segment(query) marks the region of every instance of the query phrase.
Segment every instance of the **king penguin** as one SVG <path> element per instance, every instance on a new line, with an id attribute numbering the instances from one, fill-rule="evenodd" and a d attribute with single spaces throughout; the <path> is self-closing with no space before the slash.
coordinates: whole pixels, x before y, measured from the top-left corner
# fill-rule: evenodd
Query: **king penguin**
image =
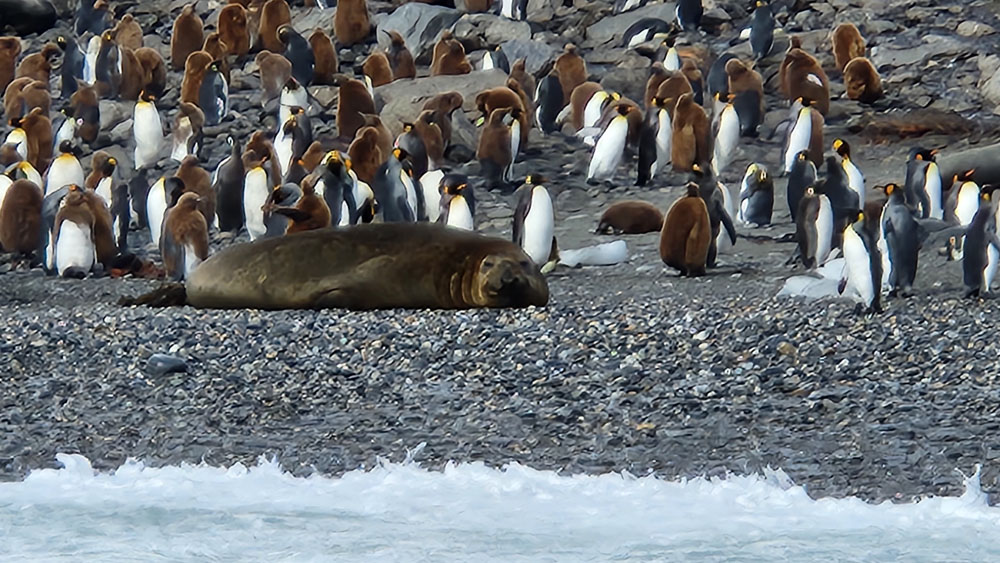
<path id="1" fill-rule="evenodd" d="M 842 294 L 848 291 L 860 300 L 856 312 L 865 312 L 870 314 L 882 312 L 881 299 L 882 259 L 876 243 L 877 236 L 866 226 L 863 212 L 857 211 L 855 215 L 856 220 L 845 227 L 843 237 L 844 273 L 838 286 L 838 292 Z"/>
<path id="2" fill-rule="evenodd" d="M 212 185 L 216 193 L 217 206 L 216 211 L 220 231 L 237 234 L 244 223 L 243 197 L 245 173 L 241 153 L 241 147 L 232 135 L 227 135 L 226 141 L 231 148 L 230 154 L 220 162 L 213 174 Z"/>
<path id="3" fill-rule="evenodd" d="M 427 210 L 429 222 L 437 222 L 441 211 L 441 189 L 442 181 L 445 175 L 444 171 L 440 170 L 431 170 L 420 177 L 419 181 Z"/>
<path id="4" fill-rule="evenodd" d="M 279 98 L 279 123 L 285 123 L 288 119 L 292 112 L 292 108 L 298 107 L 303 108 L 307 108 L 309 98 L 307 89 L 293 78 L 289 78 L 282 88 Z"/>
<path id="5" fill-rule="evenodd" d="M 243 186 L 243 207 L 244 223 L 251 241 L 264 236 L 267 230 L 262 209 L 267 202 L 271 192 L 267 173 L 264 167 L 266 160 L 256 159 L 251 160 L 245 159 L 243 163 L 245 171 Z"/>
<path id="6" fill-rule="evenodd" d="M 749 37 L 751 46 L 755 59 L 759 61 L 764 58 L 770 53 L 773 43 L 775 23 L 771 7 L 765 0 L 757 0 L 755 8 L 751 17 L 751 24 Z"/>
<path id="7" fill-rule="evenodd" d="M 74 184 L 82 187 L 85 182 L 85 174 L 83 168 L 78 159 L 79 150 L 69 141 L 65 141 L 59 147 L 60 155 L 52 161 L 46 177 L 45 195 L 49 194 L 66 185 Z"/>
<path id="8" fill-rule="evenodd" d="M 764 166 L 753 162 L 747 167 L 741 186 L 740 194 L 739 219 L 745 224 L 761 226 L 770 225 L 773 208 L 774 196 L 773 181 Z"/>
<path id="9" fill-rule="evenodd" d="M 158 247 L 161 234 L 161 228 L 166 211 L 175 200 L 179 198 L 185 187 L 180 178 L 173 177 L 161 177 L 150 187 L 146 197 L 146 215 L 152 244 Z"/>
<path id="10" fill-rule="evenodd" d="M 796 154 L 794 163 L 793 163 L 786 187 L 786 199 L 789 207 L 789 211 L 792 222 L 796 222 L 799 208 L 799 204 L 807 188 L 814 185 L 817 179 L 817 170 L 814 164 L 809 158 L 808 151 L 803 150 Z"/>
<path id="11" fill-rule="evenodd" d="M 712 166 L 716 174 L 720 174 L 724 172 L 736 155 L 741 131 L 739 118 L 732 102 L 726 104 L 716 124 L 715 142 Z"/>
<path id="12" fill-rule="evenodd" d="M 529 175 L 522 186 L 515 191 L 516 205 L 513 221 L 513 242 L 522 248 L 537 266 L 554 266 L 556 244 L 554 236 L 554 211 L 551 198 L 541 179 L 536 176 Z"/>
<path id="13" fill-rule="evenodd" d="M 784 166 L 783 170 L 786 174 L 790 173 L 799 153 L 803 151 L 809 151 L 814 132 L 812 130 L 813 121 L 812 116 L 812 109 L 808 104 L 799 109 L 795 120 L 788 132 L 785 145 L 783 160 Z"/>
<path id="14" fill-rule="evenodd" d="M 136 103 L 134 110 L 133 123 L 134 138 L 136 145 L 134 152 L 134 162 L 136 170 L 154 165 L 158 162 L 160 151 L 164 138 L 159 114 L 155 104 L 155 99 L 153 95 L 144 91 L 140 94 L 140 98 Z"/>
<path id="15" fill-rule="evenodd" d="M 903 190 L 895 184 L 891 183 L 884 186 L 888 200 L 882 212 L 881 225 L 885 238 L 890 268 L 888 279 L 891 297 L 897 294 L 903 297 L 912 296 L 912 287 L 916 276 L 919 252 L 921 244 L 921 229 L 910 210 L 906 205 Z"/>
<path id="16" fill-rule="evenodd" d="M 834 216 L 832 207 L 828 198 L 823 194 L 816 193 L 814 187 L 810 186 L 805 190 L 798 207 L 796 222 L 796 238 L 798 245 L 798 255 L 807 269 L 814 269 L 826 262 L 832 248 Z"/>
<path id="17" fill-rule="evenodd" d="M 995 204 L 992 200 L 992 186 L 988 186 L 980 192 L 981 203 L 966 231 L 963 252 L 963 278 L 966 288 L 965 297 L 985 296 L 989 290 L 987 283 L 987 269 L 989 265 L 989 247 L 995 247 L 1000 249 L 1000 240 L 997 235 L 996 214 Z"/>
<path id="18" fill-rule="evenodd" d="M 217 62 L 212 62 L 205 73 L 198 94 L 198 104 L 205 116 L 205 124 L 210 126 L 219 124 L 229 114 L 229 88 Z"/>
<path id="19" fill-rule="evenodd" d="M 692 31 L 696 29 L 700 26 L 703 13 L 703 6 L 701 0 L 678 0 L 675 10 L 675 15 L 678 26 L 687 31 Z"/>
<path id="20" fill-rule="evenodd" d="M 592 184 L 599 180 L 609 180 L 613 177 L 618 166 L 622 160 L 626 144 L 629 126 L 627 116 L 636 109 L 629 104 L 619 103 L 616 109 L 617 113 L 610 121 L 599 138 L 595 146 L 588 170 L 587 183 Z"/>
<path id="21" fill-rule="evenodd" d="M 56 215 L 52 238 L 53 239 L 55 268 L 59 275 L 64 277 L 83 278 L 93 269 L 96 257 L 96 251 L 93 240 L 93 233 L 95 220 L 83 193 L 83 188 L 72 183 L 68 188 L 68 192 L 62 202 Z"/>
<path id="22" fill-rule="evenodd" d="M 903 188 L 907 204 L 919 209 L 921 218 L 932 218 L 942 220 L 944 216 L 943 207 L 944 200 L 942 178 L 935 158 L 938 151 L 925 149 L 917 147 L 910 151 L 906 169 L 906 175 Z"/>
<path id="23" fill-rule="evenodd" d="M 418 221 L 423 214 L 423 201 L 422 192 L 418 193 L 408 171 L 404 165 L 407 154 L 402 149 L 396 148 L 390 157 L 379 169 L 376 175 L 372 186 L 377 200 L 381 207 L 382 218 L 384 222 L 411 222 Z"/>
<path id="24" fill-rule="evenodd" d="M 440 202 L 440 212 L 438 222 L 451 227 L 473 231 L 475 230 L 474 211 L 474 200 L 471 196 L 472 191 L 468 184 L 468 177 L 458 174 L 448 174 L 442 178 L 440 186 L 441 197 Z"/>
<path id="25" fill-rule="evenodd" d="M 865 180 L 863 175 L 852 159 L 850 145 L 844 139 L 836 138 L 833 143 L 833 150 L 842 158 L 840 163 L 848 180 L 848 187 L 858 194 L 860 202 L 864 202 L 866 198 L 865 187 Z"/>

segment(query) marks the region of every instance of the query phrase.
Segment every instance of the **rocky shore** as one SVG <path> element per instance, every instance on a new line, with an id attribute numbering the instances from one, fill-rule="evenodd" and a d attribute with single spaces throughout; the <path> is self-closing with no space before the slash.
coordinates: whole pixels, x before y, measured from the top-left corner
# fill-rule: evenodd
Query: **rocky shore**
<path id="1" fill-rule="evenodd" d="M 0 479 L 20 479 L 32 468 L 55 466 L 55 452 L 83 453 L 100 469 L 114 469 L 130 456 L 157 464 L 204 461 L 218 466 L 272 455 L 295 474 L 334 474 L 405 456 L 407 449 L 426 443 L 416 461 L 435 469 L 450 461 L 518 462 L 568 473 L 622 471 L 671 478 L 781 468 L 813 495 L 902 500 L 961 492 L 962 472 L 984 463 L 982 485 L 990 493 L 1000 490 L 1000 423 L 996 419 L 1000 346 L 995 336 L 1000 302 L 960 300 L 961 267 L 925 248 L 913 299 L 889 301 L 885 315 L 856 317 L 851 301 L 775 298 L 785 278 L 796 272 L 783 265 L 794 245 L 777 241 L 790 232 L 783 181 L 776 185 L 775 228 L 740 230 L 741 238 L 716 271 L 702 279 L 682 279 L 661 264 L 655 234 L 629 237 L 630 262 L 608 268 L 558 269 L 549 277 L 552 298 L 547 308 L 510 311 L 270 312 L 124 308 L 116 300 L 151 289 L 156 282 L 127 279 L 62 280 L 44 277 L 39 270 L 4 272 L 0 282 Z M 860 22 L 889 93 L 874 110 L 834 99 L 825 136 L 849 138 L 869 185 L 902 179 L 905 155 L 914 144 L 953 150 L 997 140 L 993 108 L 1000 100 L 992 3 L 979 2 L 960 7 L 910 0 L 812 1 L 786 24 L 822 62 L 832 60 L 825 37 L 836 21 Z M 542 173 L 555 195 L 560 247 L 575 248 L 612 240 L 591 234 L 603 207 L 622 198 L 642 198 L 664 209 L 678 196 L 684 177 L 662 177 L 653 188 L 635 189 L 633 166 L 622 167 L 616 186 L 591 187 L 583 183 L 590 152 L 568 135 L 534 135 L 517 174 Z M 599 39 L 613 34 L 602 2 L 571 7 L 531 1 L 551 8 L 550 18 L 496 37 L 483 30 L 483 47 L 511 43 L 512 60 L 519 47 L 556 52 L 564 42 L 581 38 L 592 74 L 627 93 L 642 87 L 649 61 Z M 968 130 L 905 140 L 867 127 L 874 115 L 946 113 Z M 242 136 L 269 122 L 256 103 L 252 63 L 233 72 L 235 120 L 225 127 Z M 506 195 L 479 191 L 477 222 L 483 232 L 509 237 L 512 206 Z M 707 2 L 716 34 L 707 40 L 719 53 L 747 18 L 742 2 Z M 102 104 L 107 146 L 129 167 L 129 107 Z M 733 188 L 751 160 L 776 165 L 782 135 L 755 141 L 722 179 Z M 409 89 L 391 84 L 376 91 L 387 111 L 404 111 Z M 137 15 L 152 42 L 163 36 L 154 16 L 181 8 L 177 2 Z M 156 353 L 183 359 L 185 372 L 159 373 L 148 360 Z M 769 95 L 767 131 L 787 116 L 787 108 Z M 479 73 L 452 81 L 466 89 L 493 85 Z M 209 169 L 223 156 L 221 136 L 208 141 Z M 28 40 L 30 53 L 61 31 L 56 30 Z M 339 54 L 346 69 L 364 58 L 347 50 Z M 136 247 L 155 256 L 144 232 L 137 232 Z M 388 13 L 394 7 L 373 1 L 372 12 Z M 456 126 L 476 135 L 467 119 Z M 476 164 L 455 166 L 475 175 Z M 772 71 L 781 54 L 764 65 Z M 176 90 L 163 103 L 176 103 Z"/>

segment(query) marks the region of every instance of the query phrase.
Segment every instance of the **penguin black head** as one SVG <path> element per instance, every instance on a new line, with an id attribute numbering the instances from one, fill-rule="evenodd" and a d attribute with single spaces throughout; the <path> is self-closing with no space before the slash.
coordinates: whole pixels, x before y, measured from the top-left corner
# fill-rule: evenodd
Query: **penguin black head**
<path id="1" fill-rule="evenodd" d="M 910 160 L 919 160 L 931 162 L 934 161 L 939 151 L 936 149 L 928 150 L 921 147 L 914 147 L 910 152 L 909 156 Z"/>
<path id="2" fill-rule="evenodd" d="M 973 181 L 973 176 L 975 172 L 975 168 L 964 171 L 956 176 L 957 180 L 964 182 Z"/>
<path id="3" fill-rule="evenodd" d="M 403 122 L 402 126 L 403 128 L 403 132 L 406 133 L 410 132 L 413 128 L 413 123 Z"/>
<path id="4" fill-rule="evenodd" d="M 114 171 L 117 165 L 117 160 L 113 157 L 109 157 L 105 162 L 102 168 L 102 173 L 106 176 L 110 176 Z"/>
<path id="5" fill-rule="evenodd" d="M 537 174 L 530 174 L 525 178 L 525 183 L 529 185 L 542 185 L 547 182 L 547 179 L 541 175 Z"/>
<path id="6" fill-rule="evenodd" d="M 277 38 L 281 41 L 287 44 L 287 38 L 291 28 L 287 25 L 283 25 L 277 29 Z"/>
<path id="7" fill-rule="evenodd" d="M 992 195 L 993 197 L 993 192 L 1000 188 L 1000 185 L 992 184 L 988 184 L 981 186 L 980 191 L 981 195 L 985 201 L 991 201 Z"/>
<path id="8" fill-rule="evenodd" d="M 299 82 L 293 77 L 289 77 L 289 78 L 285 83 L 283 87 L 285 89 L 291 91 L 297 90 L 300 86 Z"/>
<path id="9" fill-rule="evenodd" d="M 111 32 L 112 31 L 105 31 L 102 36 L 102 40 L 105 41 L 109 42 L 113 42 L 113 36 Z"/>
<path id="10" fill-rule="evenodd" d="M 816 190 L 815 186 L 810 185 L 805 189 L 803 197 L 812 197 L 812 196 L 816 195 Z"/>
<path id="11" fill-rule="evenodd" d="M 619 103 L 616 109 L 618 113 L 623 116 L 627 116 L 633 109 L 633 106 L 623 103 Z"/>
<path id="12" fill-rule="evenodd" d="M 440 188 L 442 194 L 455 195 L 462 195 L 467 188 L 468 184 L 468 180 L 467 176 L 459 174 L 448 174 L 442 177 Z"/>
<path id="13" fill-rule="evenodd" d="M 60 143 L 59 148 L 59 152 L 65 154 L 70 154 L 78 158 L 83 154 L 80 149 L 75 146 L 71 140 L 65 140 Z"/>
<path id="14" fill-rule="evenodd" d="M 167 195 L 168 193 L 169 207 L 174 206 L 184 192 L 185 188 L 184 182 L 179 178 L 175 176 L 171 176 L 164 180 L 164 190 Z"/>
<path id="15" fill-rule="evenodd" d="M 65 37 L 64 36 L 60 36 L 56 38 L 56 43 L 59 47 L 65 51 L 68 47 L 68 43 Z"/>
<path id="16" fill-rule="evenodd" d="M 402 161 L 410 157 L 408 152 L 401 148 L 397 147 L 393 149 L 393 155 L 397 160 Z"/>
<path id="17" fill-rule="evenodd" d="M 833 150 L 842 157 L 846 159 L 850 159 L 850 147 L 848 143 L 842 139 L 838 138 L 833 141 Z"/>
<path id="18" fill-rule="evenodd" d="M 884 190 L 887 196 L 891 196 L 895 193 L 897 194 L 901 193 L 898 185 L 894 183 L 889 183 L 884 186 Z"/>
<path id="19" fill-rule="evenodd" d="M 807 97 L 802 97 L 796 98 L 796 102 L 800 103 L 803 107 L 811 107 L 814 101 Z"/>
<path id="20" fill-rule="evenodd" d="M 864 219 L 864 214 L 862 210 L 856 209 L 851 212 L 848 216 L 854 218 L 854 222 L 862 222 Z"/>
<path id="21" fill-rule="evenodd" d="M 796 156 L 798 161 L 803 161 L 808 160 L 809 157 L 808 150 L 803 150 L 798 152 Z"/>
<path id="22" fill-rule="evenodd" d="M 700 197 L 698 184 L 694 182 L 690 182 L 686 185 L 687 197 Z"/>

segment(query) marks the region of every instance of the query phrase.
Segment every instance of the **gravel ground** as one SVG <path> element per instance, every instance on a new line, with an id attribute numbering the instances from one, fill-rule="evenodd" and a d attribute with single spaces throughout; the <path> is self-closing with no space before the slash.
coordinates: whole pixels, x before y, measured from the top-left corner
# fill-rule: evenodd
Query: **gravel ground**
<path id="1" fill-rule="evenodd" d="M 962 472 L 984 463 L 983 487 L 997 492 L 1000 449 L 997 416 L 997 301 L 960 301 L 961 271 L 928 247 L 923 254 L 915 298 L 888 302 L 887 313 L 873 318 L 855 316 L 851 301 L 774 298 L 784 279 L 795 272 L 783 265 L 794 245 L 775 241 L 790 231 L 782 180 L 777 181 L 776 227 L 751 231 L 708 277 L 682 280 L 658 261 L 656 234 L 629 237 L 630 262 L 607 268 L 557 269 L 549 278 L 552 298 L 547 308 L 503 311 L 275 312 L 124 308 L 116 300 L 152 289 L 157 282 L 113 279 L 63 280 L 44 277 L 39 270 L 0 273 L 0 454 L 0 479 L 21 479 L 30 469 L 55 466 L 55 452 L 82 453 L 100 469 L 113 469 L 132 456 L 155 464 L 252 462 L 260 455 L 275 456 L 295 474 L 335 474 L 376 464 L 379 457 L 402 460 L 408 448 L 427 442 L 417 460 L 430 468 L 452 461 L 483 461 L 496 466 L 512 461 L 571 473 L 619 471 L 675 477 L 753 472 L 778 466 L 816 497 L 853 495 L 879 500 L 961 493 Z M 582 180 L 590 153 L 570 138 L 533 138 L 519 173 L 540 172 L 552 180 L 561 248 L 576 248 L 609 240 L 591 234 L 601 209 L 619 199 L 641 197 L 665 209 L 680 193 L 684 178 L 670 174 L 642 192 L 630 186 L 634 171 L 623 168 L 615 186 L 587 187 Z M 950 105 L 983 125 L 972 141 L 991 142 L 975 81 L 977 61 L 942 50 L 940 40 L 935 63 L 901 70 L 887 80 L 891 97 L 880 108 Z M 904 156 L 914 142 L 848 136 L 847 123 L 868 111 L 849 101 L 832 102 L 826 145 L 838 134 L 849 140 L 870 184 L 902 180 Z M 897 24 L 869 21 L 875 43 L 923 45 L 920 38 L 966 17 L 952 9 L 936 20 L 924 19 L 909 2 L 889 2 L 901 14 Z M 482 231 L 509 237 L 511 206 L 506 196 L 479 191 L 477 221 Z M 777 165 L 781 135 L 749 145 L 722 180 L 734 188 L 750 160 Z M 233 92 L 234 107 L 244 114 L 232 126 L 240 135 L 263 122 L 247 90 Z M 156 375 L 147 367 L 152 354 L 169 354 L 185 360 L 188 372 Z M 833 26 L 832 11 L 808 11 L 798 29 L 826 30 Z M 924 137 L 920 145 L 958 150 L 971 142 L 967 138 Z M 767 130 L 777 124 L 788 110 L 771 96 Z M 208 140 L 210 168 L 222 157 L 222 137 Z M 548 27 L 569 30 L 570 16 Z M 139 232 L 131 240 L 141 246 L 149 235 Z"/>

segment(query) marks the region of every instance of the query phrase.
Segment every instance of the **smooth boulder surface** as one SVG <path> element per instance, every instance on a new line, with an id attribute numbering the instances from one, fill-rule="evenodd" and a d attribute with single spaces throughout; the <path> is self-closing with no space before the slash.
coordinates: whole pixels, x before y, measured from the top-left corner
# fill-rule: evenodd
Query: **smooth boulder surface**
<path id="1" fill-rule="evenodd" d="M 386 50 L 391 43 L 387 31 L 392 30 L 401 34 L 417 65 L 429 65 L 434 45 L 443 30 L 449 29 L 462 17 L 462 13 L 455 9 L 415 2 L 411 2 L 401 6 L 390 14 L 382 18 L 377 24 L 378 47 Z"/>

